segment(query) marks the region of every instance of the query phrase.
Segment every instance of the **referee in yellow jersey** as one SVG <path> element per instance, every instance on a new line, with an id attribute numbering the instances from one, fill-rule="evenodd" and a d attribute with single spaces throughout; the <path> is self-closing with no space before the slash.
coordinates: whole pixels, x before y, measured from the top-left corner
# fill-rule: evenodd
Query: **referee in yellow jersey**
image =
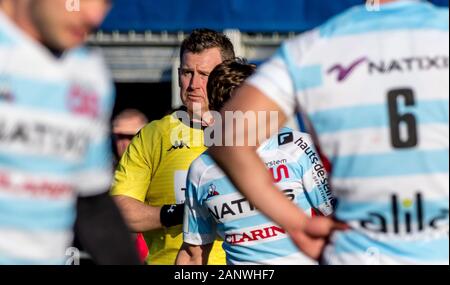
<path id="1" fill-rule="evenodd" d="M 201 120 L 201 113 L 208 111 L 208 102 L 206 89 L 209 73 L 221 62 L 235 57 L 233 45 L 225 35 L 206 29 L 199 29 L 192 32 L 189 37 L 184 40 L 181 46 L 179 76 L 180 95 L 190 123 L 186 125 L 186 120 L 182 120 L 181 113 L 175 112 L 159 120 L 154 121 L 146 125 L 134 138 L 122 157 L 116 169 L 112 192 L 130 228 L 134 231 L 143 233 L 149 249 L 147 264 L 174 264 L 179 249 L 183 241 L 182 236 L 182 229 L 184 205 L 184 194 L 187 172 L 192 161 L 207 149 L 203 143 L 203 128 L 209 124 Z M 221 247 L 221 242 L 215 242 L 209 260 L 209 264 L 225 264 L 225 255 Z M 173 134 L 181 136 L 175 138 Z"/>

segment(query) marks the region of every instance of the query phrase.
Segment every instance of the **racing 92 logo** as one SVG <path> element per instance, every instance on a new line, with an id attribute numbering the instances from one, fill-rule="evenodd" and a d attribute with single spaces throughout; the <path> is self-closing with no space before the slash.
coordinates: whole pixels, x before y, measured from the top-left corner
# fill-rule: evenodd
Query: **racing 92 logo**
<path id="1" fill-rule="evenodd" d="M 99 115 L 99 105 L 100 105 L 98 96 L 95 92 L 88 89 L 83 88 L 79 85 L 73 85 L 69 91 L 69 95 L 67 104 L 69 109 L 72 113 L 81 115 L 96 119 Z"/>

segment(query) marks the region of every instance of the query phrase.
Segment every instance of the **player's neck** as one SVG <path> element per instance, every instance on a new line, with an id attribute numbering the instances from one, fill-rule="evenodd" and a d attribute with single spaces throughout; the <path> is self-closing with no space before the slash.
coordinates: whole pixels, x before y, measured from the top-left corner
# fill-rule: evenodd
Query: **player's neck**
<path id="1" fill-rule="evenodd" d="M 65 52 L 59 50 L 53 49 L 45 45 L 41 36 L 39 32 L 33 24 L 31 20 L 31 16 L 29 13 L 29 9 L 25 5 L 27 4 L 23 1 L 9 0 L 0 1 L 0 9 L 10 20 L 13 23 L 29 37 L 49 50 L 49 51 L 54 57 L 59 58 Z"/>
<path id="2" fill-rule="evenodd" d="M 25 1 L 5 0 L 0 1 L 0 9 L 10 20 L 12 22 L 26 34 L 30 37 L 38 42 L 42 43 L 42 38 L 36 28 L 33 24 L 31 20 L 31 15 L 29 14 L 29 10 L 26 6 Z"/>

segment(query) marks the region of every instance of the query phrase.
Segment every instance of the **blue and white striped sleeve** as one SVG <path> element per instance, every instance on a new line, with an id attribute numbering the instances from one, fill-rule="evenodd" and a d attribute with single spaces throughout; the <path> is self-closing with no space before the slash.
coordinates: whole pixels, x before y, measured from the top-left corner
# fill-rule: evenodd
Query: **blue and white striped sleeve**
<path id="1" fill-rule="evenodd" d="M 216 237 L 216 233 L 215 224 L 205 205 L 202 202 L 202 196 L 203 190 L 201 186 L 199 186 L 201 174 L 201 171 L 194 161 L 190 167 L 187 179 L 187 187 L 185 193 L 185 202 L 183 228 L 183 239 L 185 243 L 196 245 L 203 245 L 213 243 Z"/>
<path id="2" fill-rule="evenodd" d="M 318 211 L 323 215 L 329 215 L 333 213 L 333 209 L 334 201 L 329 184 L 328 174 L 313 143 L 308 135 L 306 134 L 296 132 L 296 143 L 300 148 L 297 148 L 303 152 L 299 157 L 297 163 L 303 168 L 302 183 L 303 181 L 305 195 L 311 207 Z"/>

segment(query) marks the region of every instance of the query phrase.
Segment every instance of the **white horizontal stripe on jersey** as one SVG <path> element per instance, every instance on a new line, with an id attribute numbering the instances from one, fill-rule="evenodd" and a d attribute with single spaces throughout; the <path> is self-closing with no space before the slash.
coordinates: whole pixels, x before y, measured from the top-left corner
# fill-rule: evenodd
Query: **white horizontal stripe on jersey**
<path id="1" fill-rule="evenodd" d="M 272 259 L 262 260 L 257 263 L 253 262 L 227 261 L 229 265 L 257 265 L 255 264 L 262 265 L 317 265 L 318 263 L 317 261 L 313 260 L 300 252 L 287 256 Z"/>
<path id="2" fill-rule="evenodd" d="M 334 179 L 332 181 L 333 194 L 337 197 L 344 199 L 349 202 L 377 202 L 386 203 L 389 198 L 387 195 L 380 195 L 380 190 L 384 193 L 389 193 L 389 189 L 392 193 L 392 194 L 397 193 L 407 197 L 413 197 L 416 193 L 422 189 L 426 189 L 426 200 L 443 200 L 442 185 L 449 185 L 449 174 L 426 174 L 424 175 L 402 176 L 392 176 L 387 179 L 383 177 L 377 178 L 356 178 Z M 448 199 L 448 192 L 447 194 L 447 201 Z"/>
<path id="3" fill-rule="evenodd" d="M 208 166 L 203 160 L 201 156 L 200 156 L 192 162 L 190 167 L 189 170 L 188 181 L 194 185 L 195 187 L 199 187 L 198 182 L 199 184 L 202 174 L 210 167 L 214 167 L 212 166 Z"/>
<path id="4" fill-rule="evenodd" d="M 43 56 L 42 53 L 30 48 L 29 46 L 20 45 L 12 49 L 11 47 L 0 47 L 0 68 L 3 73 L 28 79 L 44 82 L 54 83 L 65 82 L 72 80 L 75 82 L 89 83 L 93 88 L 95 88 L 100 96 L 108 96 L 111 92 L 111 85 L 109 79 L 109 75 L 102 59 L 96 52 L 94 57 L 93 54 L 83 58 L 72 56 L 65 59 L 63 65 L 56 63 L 52 55 L 47 56 Z M 30 66 L 29 62 L 33 62 L 33 65 Z"/>
<path id="5" fill-rule="evenodd" d="M 244 233 L 248 235 L 252 238 L 252 236 L 250 233 L 261 229 L 261 235 L 264 235 L 264 229 L 275 227 L 279 229 L 285 231 L 281 227 L 273 223 L 267 223 L 265 224 L 260 224 L 248 227 L 241 227 L 235 230 L 228 230 L 224 232 L 224 241 L 233 245 L 227 238 L 228 235 L 230 237 L 235 236 L 239 239 L 242 238 L 242 234 Z M 288 233 L 276 232 L 276 234 L 272 234 L 273 236 L 266 238 L 260 239 L 262 238 L 255 238 L 252 240 L 245 241 L 245 247 L 250 247 L 259 244 L 270 243 L 282 239 L 289 238 L 287 234 Z"/>
<path id="6" fill-rule="evenodd" d="M 326 247 L 324 253 L 324 263 L 330 265 L 449 265 L 449 260 L 435 261 L 421 261 L 398 257 L 394 258 L 393 257 L 380 254 L 375 248 L 371 248 L 367 251 L 362 253 L 347 253 L 335 254 L 332 250 L 332 248 Z"/>
<path id="7" fill-rule="evenodd" d="M 36 261 L 43 260 L 52 260 L 64 258 L 66 250 L 69 247 L 73 237 L 72 230 L 51 232 L 43 231 L 19 231 L 14 229 L 0 228 L 0 257 L 3 256 L 10 258 L 36 260 Z"/>
<path id="8" fill-rule="evenodd" d="M 210 211 L 218 215 L 219 219 L 221 223 L 225 223 L 237 220 L 244 218 L 253 216 L 260 215 L 260 212 L 255 209 L 256 208 L 251 209 L 248 201 L 246 200 L 239 203 L 232 203 L 235 201 L 246 199 L 238 192 L 233 193 L 229 194 L 215 196 L 214 198 L 209 200 L 205 202 Z M 230 214 L 228 209 L 231 209 L 235 214 Z M 221 215 L 226 212 L 227 214 Z"/>
<path id="9" fill-rule="evenodd" d="M 373 154 L 391 152 L 393 149 L 392 143 L 386 139 L 389 133 L 389 128 L 366 128 L 364 129 L 359 129 L 342 131 L 324 134 L 320 135 L 319 139 L 322 151 L 326 154 L 333 158 L 338 152 L 340 156 L 364 154 Z M 440 124 L 424 124 L 419 126 L 420 138 L 416 147 L 422 151 L 431 150 L 440 150 L 449 145 L 449 132 L 448 125 Z"/>

